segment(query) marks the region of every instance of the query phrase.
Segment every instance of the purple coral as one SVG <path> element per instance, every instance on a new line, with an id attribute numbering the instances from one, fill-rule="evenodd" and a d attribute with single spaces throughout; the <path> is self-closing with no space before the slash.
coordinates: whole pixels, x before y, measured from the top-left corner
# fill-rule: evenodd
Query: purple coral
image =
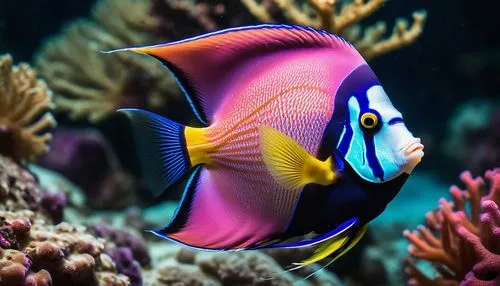
<path id="1" fill-rule="evenodd" d="M 116 266 L 117 271 L 122 274 L 128 276 L 133 286 L 142 285 L 142 279 L 141 266 L 148 266 L 151 262 L 146 242 L 139 236 L 126 231 L 115 228 L 104 221 L 98 221 L 88 227 L 89 231 L 93 233 L 97 236 L 107 240 L 106 248 L 106 252 L 113 260 Z"/>
<path id="2" fill-rule="evenodd" d="M 114 152 L 106 140 L 99 132 L 91 130 L 78 131 L 74 130 L 58 129 L 55 133 L 52 142 L 53 147 L 50 153 L 42 158 L 40 165 L 60 173 L 79 186 L 83 189 L 89 198 L 88 203 L 95 208 L 124 208 L 131 204 L 135 199 L 135 181 L 132 176 L 123 171 Z"/>
<path id="3" fill-rule="evenodd" d="M 48 214 L 52 219 L 54 223 L 59 223 L 62 221 L 64 213 L 64 208 L 67 204 L 67 198 L 65 193 L 61 192 L 43 192 L 41 198 L 41 203 L 40 201 L 42 207 Z"/>
<path id="4" fill-rule="evenodd" d="M 403 233 L 410 242 L 409 252 L 412 257 L 428 260 L 434 263 L 439 276 L 433 279 L 429 278 L 423 274 L 411 260 L 406 261 L 406 272 L 411 277 L 409 281 L 410 285 L 457 285 L 460 281 L 461 285 L 500 285 L 500 212 L 498 208 L 500 201 L 500 168 L 485 172 L 485 177 L 489 182 L 490 188 L 488 193 L 483 178 L 473 178 L 470 172 L 463 172 L 460 177 L 466 186 L 467 190 L 462 190 L 456 186 L 452 186 L 450 190 L 453 199 L 453 203 L 444 199 L 440 200 L 441 209 L 427 214 L 427 227 L 422 226 L 416 231 L 411 232 L 407 230 Z M 436 236 L 431 230 L 438 231 L 440 235 Z"/>
<path id="5" fill-rule="evenodd" d="M 143 238 L 139 236 L 123 230 L 118 229 L 110 225 L 104 221 L 98 221 L 89 226 L 89 231 L 95 234 L 96 236 L 107 239 L 111 243 L 113 243 L 115 247 L 126 247 L 130 249 L 133 255 L 134 259 L 138 261 L 142 266 L 146 266 L 150 264 L 151 260 L 148 250 L 147 245 Z"/>
<path id="6" fill-rule="evenodd" d="M 142 285 L 142 277 L 141 268 L 138 262 L 134 259 L 134 255 L 130 249 L 126 247 L 119 247 L 107 251 L 107 254 L 111 257 L 115 264 L 117 271 L 125 276 L 129 277 L 132 286 L 138 286 Z"/>
<path id="7" fill-rule="evenodd" d="M 471 271 L 467 273 L 463 282 L 464 285 L 500 285 L 500 212 L 497 204 L 493 201 L 486 200 L 482 204 L 484 213 L 481 216 L 481 232 L 479 236 L 471 232 L 462 226 L 457 229 L 458 233 L 468 247 L 473 249 L 477 262 L 474 266 Z"/>

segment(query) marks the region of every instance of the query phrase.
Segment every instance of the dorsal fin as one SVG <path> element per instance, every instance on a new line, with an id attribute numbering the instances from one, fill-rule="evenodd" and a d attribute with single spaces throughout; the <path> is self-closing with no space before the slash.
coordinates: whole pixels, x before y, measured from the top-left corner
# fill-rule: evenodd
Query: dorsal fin
<path id="1" fill-rule="evenodd" d="M 212 118 L 222 100 L 227 96 L 225 89 L 231 82 L 233 76 L 243 64 L 267 55 L 281 51 L 302 49 L 331 48 L 338 52 L 338 57 L 353 57 L 358 61 L 362 59 L 358 52 L 342 38 L 323 31 L 301 26 L 277 25 L 266 25 L 251 26 L 227 29 L 175 42 L 152 46 L 138 47 L 113 51 L 133 51 L 148 54 L 160 60 L 173 73 L 188 99 L 196 115 L 204 124 L 212 123 Z"/>

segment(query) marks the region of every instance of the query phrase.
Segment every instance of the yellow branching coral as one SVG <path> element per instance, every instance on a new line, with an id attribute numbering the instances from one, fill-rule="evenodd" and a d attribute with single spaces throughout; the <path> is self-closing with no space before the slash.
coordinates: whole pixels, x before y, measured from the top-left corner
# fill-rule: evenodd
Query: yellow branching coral
<path id="1" fill-rule="evenodd" d="M 178 90 L 173 80 L 160 64 L 144 56 L 130 53 L 102 54 L 100 51 L 139 45 L 153 42 L 151 30 L 159 24 L 149 15 L 148 10 L 150 6 L 150 0 L 107 0 L 99 2 L 93 11 L 93 21 L 78 20 L 66 27 L 62 36 L 49 40 L 38 55 L 36 61 L 38 69 L 55 93 L 54 101 L 58 111 L 68 112 L 71 119 L 87 119 L 92 122 L 100 121 L 117 109 L 124 107 L 145 107 L 157 110 L 163 108 L 169 95 L 177 94 Z"/>
<path id="2" fill-rule="evenodd" d="M 51 92 L 43 81 L 37 79 L 37 75 L 35 71 L 26 64 L 21 64 L 13 67 L 12 62 L 12 58 L 8 55 L 0 56 L 0 132 L 2 137 L 0 140 L 0 152 L 12 157 L 17 160 L 33 160 L 49 151 L 49 144 L 52 137 L 48 130 L 55 127 L 56 123 L 53 117 L 49 111 L 53 108 Z"/>
<path id="3" fill-rule="evenodd" d="M 353 0 L 349 1 L 329 0 L 308 0 L 299 5 L 297 0 L 240 0 L 254 16 L 259 20 L 263 22 L 275 22 L 271 12 L 271 6 L 274 5 L 278 7 L 292 23 L 322 29 L 343 36 L 353 43 L 364 57 L 369 60 L 411 44 L 421 35 L 426 17 L 426 12 L 416 12 L 412 15 L 414 20 L 411 26 L 403 19 L 398 20 L 390 37 L 384 39 L 387 29 L 385 22 L 379 22 L 373 26 L 362 29 L 358 24 L 363 19 L 380 9 L 386 0 Z"/>

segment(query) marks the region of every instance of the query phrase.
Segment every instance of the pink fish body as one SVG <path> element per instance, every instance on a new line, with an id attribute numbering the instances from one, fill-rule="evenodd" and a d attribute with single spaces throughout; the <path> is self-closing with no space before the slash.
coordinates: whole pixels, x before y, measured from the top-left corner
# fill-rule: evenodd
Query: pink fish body
<path id="1" fill-rule="evenodd" d="M 205 247 L 220 248 L 229 245 L 245 247 L 264 240 L 274 233 L 284 231 L 290 222 L 300 192 L 291 192 L 278 185 L 267 171 L 259 151 L 258 127 L 263 125 L 272 127 L 288 135 L 312 154 L 317 154 L 325 127 L 332 116 L 334 97 L 343 77 L 364 61 L 358 56 L 345 57 L 340 50 L 326 49 L 314 52 L 306 51 L 292 52 L 277 56 L 262 57 L 248 63 L 237 70 L 219 106 L 207 131 L 207 140 L 221 145 L 211 155 L 215 165 L 222 168 L 206 169 L 201 172 L 201 183 L 207 186 L 200 189 L 192 213 L 185 232 L 172 235 L 176 239 Z M 198 234 L 218 232 L 210 241 L 205 236 Z M 190 225 L 200 225 L 203 230 L 188 231 Z M 333 62 L 340 58 L 347 62 L 341 67 Z M 222 230 L 216 227 L 221 224 L 226 225 Z M 209 189 L 219 189 L 219 193 Z M 248 233 L 254 234 L 248 239 Z"/>

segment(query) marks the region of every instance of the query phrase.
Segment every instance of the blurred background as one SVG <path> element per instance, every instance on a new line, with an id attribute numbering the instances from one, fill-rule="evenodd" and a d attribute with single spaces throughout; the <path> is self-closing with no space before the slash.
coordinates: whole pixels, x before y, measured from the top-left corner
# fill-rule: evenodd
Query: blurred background
<path id="1" fill-rule="evenodd" d="M 42 183 L 57 189 L 45 168 L 64 176 L 83 198 L 81 203 L 69 203 L 59 219 L 93 227 L 94 235 L 104 237 L 103 220 L 111 227 L 131 227 L 140 240 L 146 257 L 130 276 L 134 285 L 171 285 L 168 279 L 161 280 L 159 271 L 158 257 L 149 258 L 158 241 L 144 233 L 143 229 L 168 223 L 181 195 L 182 188 L 153 198 L 143 181 L 127 119 L 112 112 L 121 107 L 138 107 L 151 110 L 185 124 L 198 124 L 174 82 L 160 64 L 140 55 L 102 55 L 98 51 L 139 45 L 163 43 L 223 28 L 266 22 L 297 23 L 278 3 L 288 1 L 186 0 L 60 0 L 4 1 L 0 5 L 0 55 L 10 54 L 15 65 L 23 62 L 28 63 L 53 92 L 53 114 L 58 123 L 56 128 L 48 122 L 36 134 L 52 133 L 51 151 L 21 153 L 15 156 L 18 162 L 29 158 Z M 318 278 L 310 283 L 322 285 L 402 285 L 418 276 L 408 270 L 405 274 L 402 262 L 408 255 L 407 246 L 413 242 L 402 235 L 402 230 L 415 228 L 429 220 L 429 211 L 437 208 L 439 197 L 449 198 L 449 186 L 457 181 L 461 171 L 470 170 L 473 176 L 481 176 L 488 170 L 500 166 L 500 40 L 498 36 L 500 3 L 491 0 L 481 1 L 393 0 L 385 2 L 353 25 L 328 30 L 342 35 L 355 44 L 378 76 L 394 105 L 401 111 L 410 130 L 424 141 L 426 155 L 403 191 L 380 218 L 375 221 L 362 245 L 328 270 L 339 278 Z M 16 146 L 6 143 L 18 133 L 0 129 L 0 154 L 9 155 Z M 282 266 L 304 253 L 283 253 L 266 253 Z M 303 1 L 293 1 L 314 25 L 315 11 Z M 418 266 L 430 277 L 440 277 L 430 263 Z M 255 285 L 255 280 L 240 282 L 221 281 L 223 285 Z M 336 8 L 348 7 L 353 1 L 336 1 Z M 420 279 L 420 285 L 441 285 L 428 280 Z M 374 52 L 381 42 L 389 45 L 381 52 Z M 44 114 L 38 114 L 31 121 L 38 121 Z M 119 267 L 118 272 L 126 273 L 125 267 Z M 307 277 L 307 271 L 297 277 Z M 251 9 L 249 3 L 259 4 Z M 130 260 L 140 261 L 137 255 Z"/>

